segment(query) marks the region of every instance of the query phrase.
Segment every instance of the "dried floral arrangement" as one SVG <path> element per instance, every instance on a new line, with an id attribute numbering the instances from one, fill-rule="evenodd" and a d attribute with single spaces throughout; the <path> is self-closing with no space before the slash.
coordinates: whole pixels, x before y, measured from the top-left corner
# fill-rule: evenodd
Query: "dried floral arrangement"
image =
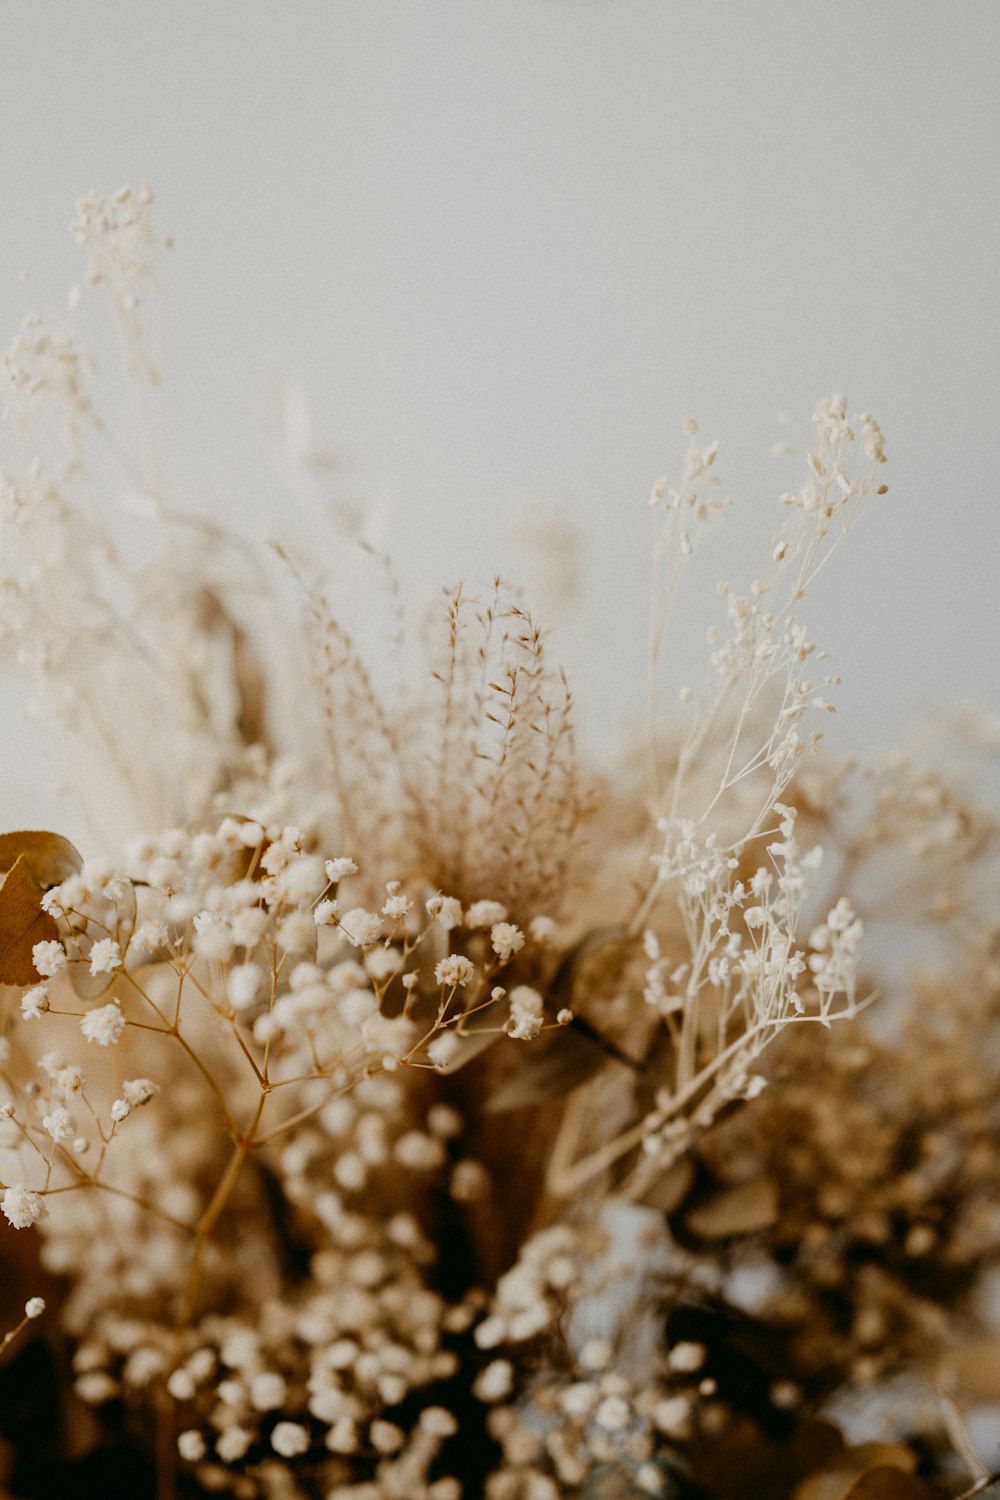
<path id="1" fill-rule="evenodd" d="M 67 323 L 25 322 L 1 368 L 13 455 L 0 479 L 0 629 L 72 756 L 73 784 L 95 825 L 133 835 L 80 852 L 58 833 L 13 830 L 0 838 L 0 1172 L 7 1337 L 0 1367 L 2 1459 L 7 1494 L 270 1497 L 274 1500 L 616 1500 L 653 1495 L 675 1500 L 908 1500 L 990 1490 L 965 1428 L 969 1411 L 1000 1398 L 1000 1125 L 998 823 L 987 799 L 1000 735 L 969 717 L 938 750 L 831 766 L 816 757 L 837 679 L 800 620 L 800 604 L 869 499 L 886 493 L 879 424 L 834 397 L 819 404 L 803 484 L 786 494 L 765 567 L 744 593 L 727 587 L 703 686 L 663 725 L 654 687 L 670 609 L 693 550 L 727 506 L 693 422 L 680 480 L 656 485 L 649 742 L 611 777 L 585 772 L 575 755 L 572 694 L 529 607 L 504 583 L 455 587 L 416 620 L 403 608 L 389 558 L 366 552 L 388 603 L 390 642 L 374 662 L 356 646 L 331 578 L 290 544 L 258 558 L 239 536 L 169 506 L 153 439 L 160 382 L 147 324 L 157 278 L 149 192 L 83 199 L 74 228 L 117 321 L 130 403 L 118 428 L 97 412 L 90 363 Z M 146 553 L 131 561 L 94 473 L 102 445 L 128 473 Z"/>

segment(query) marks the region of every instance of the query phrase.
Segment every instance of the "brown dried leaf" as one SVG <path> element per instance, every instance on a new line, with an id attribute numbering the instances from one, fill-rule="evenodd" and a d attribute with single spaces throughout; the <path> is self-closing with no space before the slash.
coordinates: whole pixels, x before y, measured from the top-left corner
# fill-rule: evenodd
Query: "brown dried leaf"
<path id="1" fill-rule="evenodd" d="M 891 1468 L 911 1474 L 917 1463 L 916 1455 L 908 1448 L 901 1444 L 870 1442 L 849 1449 L 838 1455 L 832 1466 L 810 1476 L 800 1483 L 794 1493 L 793 1500 L 845 1500 L 858 1478 L 874 1469 Z"/>
<path id="2" fill-rule="evenodd" d="M 843 1500 L 857 1475 L 837 1468 L 810 1475 L 797 1486 L 794 1492 L 793 1500 Z"/>
<path id="3" fill-rule="evenodd" d="M 684 1200 L 694 1182 L 695 1170 L 690 1160 L 685 1156 L 659 1176 L 643 1194 L 639 1201 L 668 1215 L 676 1211 Z"/>
<path id="4" fill-rule="evenodd" d="M 491 1029 L 488 1019 L 492 1013 L 492 1007 L 487 1007 L 476 1019 L 476 1027 L 463 1034 L 455 1033 L 455 1047 L 448 1060 L 438 1071 L 445 1076 L 456 1073 L 501 1039 L 502 1033 L 499 1029 Z"/>
<path id="5" fill-rule="evenodd" d="M 596 1073 L 607 1060 L 606 1052 L 586 1035 L 574 1028 L 567 1028 L 558 1033 L 545 1050 L 532 1052 L 509 1080 L 502 1085 L 485 1104 L 488 1111 L 498 1113 L 519 1109 L 567 1094 Z"/>
<path id="6" fill-rule="evenodd" d="M 75 964 L 67 967 L 69 983 L 75 995 L 82 1000 L 90 1002 L 102 997 L 118 979 L 117 972 L 92 975 L 86 964 Z"/>
<path id="7" fill-rule="evenodd" d="M 917 1468 L 917 1455 L 902 1443 L 870 1441 L 850 1448 L 848 1452 L 855 1464 L 855 1472 L 859 1474 L 875 1467 L 893 1467 L 912 1474 Z"/>
<path id="8" fill-rule="evenodd" d="M 12 832 L 0 835 L 0 873 L 12 869 L 19 857 L 23 856 L 35 879 L 45 888 L 56 885 L 79 871 L 82 865 L 81 856 L 72 844 L 60 835 L 46 831 L 33 830 Z"/>
<path id="9" fill-rule="evenodd" d="M 33 944 L 58 939 L 58 929 L 53 918 L 41 909 L 42 888 L 32 872 L 26 858 L 22 853 L 5 875 L 0 891 L 0 983 L 25 987 L 36 983 L 39 978 L 32 959 Z"/>
<path id="10" fill-rule="evenodd" d="M 238 697 L 237 730 L 245 744 L 268 746 L 266 705 L 267 701 L 267 677 L 258 655 L 246 634 L 240 627 L 233 625 L 232 636 L 233 662 L 233 675 Z"/>
<path id="11" fill-rule="evenodd" d="M 842 1500 L 858 1475 L 840 1468 L 835 1468 L 810 1475 L 797 1486 L 794 1492 L 793 1500 Z"/>
<path id="12" fill-rule="evenodd" d="M 925 1483 L 914 1475 L 892 1466 L 880 1465 L 866 1471 L 856 1478 L 844 1495 L 844 1500 L 932 1500 L 933 1493 Z"/>
<path id="13" fill-rule="evenodd" d="M 745 1417 L 722 1439 L 715 1435 L 701 1439 L 689 1450 L 694 1475 L 698 1483 L 711 1492 L 740 1498 L 753 1496 L 755 1500 L 786 1500 L 798 1482 L 832 1461 L 843 1445 L 839 1432 L 831 1424 L 821 1420 L 804 1419 L 788 1442 L 767 1437 Z"/>
<path id="14" fill-rule="evenodd" d="M 724 1189 L 693 1208 L 685 1217 L 686 1227 L 699 1238 L 710 1239 L 748 1234 L 767 1227 L 776 1222 L 779 1210 L 778 1194 L 774 1182 L 763 1176 L 733 1187 Z"/>
<path id="15" fill-rule="evenodd" d="M 947 1367 L 947 1386 L 961 1400 L 967 1402 L 990 1402 L 1000 1400 L 1000 1340 L 996 1337 L 984 1337 L 968 1341 L 949 1356 Z"/>

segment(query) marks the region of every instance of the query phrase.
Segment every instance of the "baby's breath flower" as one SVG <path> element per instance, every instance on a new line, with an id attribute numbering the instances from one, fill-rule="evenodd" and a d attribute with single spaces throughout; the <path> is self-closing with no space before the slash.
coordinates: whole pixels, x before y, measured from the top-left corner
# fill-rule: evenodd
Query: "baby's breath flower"
<path id="1" fill-rule="evenodd" d="M 197 1385 L 189 1369 L 182 1367 L 172 1372 L 167 1381 L 167 1391 L 175 1401 L 189 1401 L 193 1399 L 196 1393 Z"/>
<path id="2" fill-rule="evenodd" d="M 182 1459 L 191 1463 L 196 1463 L 205 1457 L 206 1445 L 203 1435 L 195 1429 L 189 1429 L 180 1433 L 177 1440 L 178 1451 Z"/>
<path id="3" fill-rule="evenodd" d="M 138 1078 L 124 1081 L 122 1085 L 122 1093 L 125 1100 L 133 1107 L 139 1107 L 149 1102 L 160 1090 L 159 1085 L 148 1078 Z"/>
<path id="4" fill-rule="evenodd" d="M 387 1017 L 375 1013 L 364 1021 L 361 1028 L 362 1036 L 370 1051 L 382 1055 L 383 1067 L 389 1067 L 391 1059 L 400 1059 L 410 1050 L 415 1039 L 413 1023 L 404 1017 Z"/>
<path id="5" fill-rule="evenodd" d="M 262 1014 L 253 1022 L 253 1036 L 258 1043 L 265 1045 L 278 1041 L 282 1034 L 282 1025 L 278 1017 L 273 1014 Z"/>
<path id="6" fill-rule="evenodd" d="M 402 1447 L 405 1440 L 405 1433 L 398 1425 L 384 1420 L 377 1420 L 371 1424 L 369 1435 L 372 1445 L 378 1453 L 387 1454 L 396 1452 Z"/>
<path id="7" fill-rule="evenodd" d="M 119 1386 L 106 1372 L 99 1370 L 89 1370 L 79 1376 L 74 1385 L 75 1392 L 80 1399 L 89 1405 L 98 1406 L 115 1398 L 119 1393 Z"/>
<path id="8" fill-rule="evenodd" d="M 400 881 L 391 881 L 386 884 L 387 898 L 382 908 L 382 915 L 391 920 L 398 921 L 405 917 L 413 908 L 413 904 L 402 891 Z"/>
<path id="9" fill-rule="evenodd" d="M 524 946 L 524 936 L 516 925 L 501 921 L 493 924 L 491 928 L 491 945 L 503 964 L 508 962 L 510 958 Z"/>
<path id="10" fill-rule="evenodd" d="M 683 1395 L 675 1395 L 661 1399 L 652 1410 L 652 1418 L 658 1429 L 670 1437 L 679 1438 L 686 1436 L 689 1428 L 691 1412 L 691 1404 L 689 1398 Z"/>
<path id="11" fill-rule="evenodd" d="M 599 1405 L 594 1414 L 594 1421 L 600 1426 L 608 1430 L 620 1430 L 628 1425 L 631 1415 L 631 1410 L 628 1402 L 621 1397 L 612 1395 L 605 1398 Z"/>
<path id="12" fill-rule="evenodd" d="M 435 978 L 438 984 L 444 986 L 465 986 L 473 979 L 475 971 L 474 967 L 470 960 L 463 955 L 450 955 L 439 961 L 435 968 Z"/>
<path id="13" fill-rule="evenodd" d="M 539 915 L 532 918 L 528 925 L 528 935 L 533 942 L 543 945 L 551 943 L 556 936 L 557 928 L 555 921 L 550 917 L 543 915 Z"/>
<path id="14" fill-rule="evenodd" d="M 358 906 L 341 916 L 339 924 L 341 930 L 353 946 L 365 948 L 373 945 L 381 935 L 382 921 L 380 915 Z"/>
<path id="15" fill-rule="evenodd" d="M 44 978 L 54 977 L 65 965 L 67 961 L 67 956 L 62 943 L 53 940 L 36 943 L 32 950 L 32 960 L 37 973 Z"/>
<path id="16" fill-rule="evenodd" d="M 245 963 L 234 967 L 229 970 L 226 981 L 228 997 L 234 1009 L 239 1011 L 252 1007 L 264 984 L 264 974 L 260 967 L 253 963 Z"/>
<path id="17" fill-rule="evenodd" d="M 507 916 L 507 909 L 499 902 L 488 900 L 480 900 L 471 904 L 468 908 L 465 915 L 465 926 L 470 930 L 486 929 L 496 924 L 504 922 Z"/>
<path id="18" fill-rule="evenodd" d="M 452 1106 L 443 1102 L 438 1102 L 431 1107 L 427 1115 L 427 1125 L 432 1134 L 444 1140 L 452 1139 L 460 1135 L 464 1127 L 463 1116 Z"/>
<path id="19" fill-rule="evenodd" d="M 280 1409 L 286 1400 L 287 1386 L 283 1377 L 278 1372 L 261 1372 L 253 1377 L 250 1383 L 249 1395 L 252 1406 L 259 1411 L 267 1411 Z"/>
<path id="20" fill-rule="evenodd" d="M 34 1320 L 43 1315 L 46 1309 L 46 1304 L 44 1299 L 38 1295 L 29 1299 L 25 1305 L 25 1315 L 29 1320 Z"/>
<path id="21" fill-rule="evenodd" d="M 446 1159 L 446 1152 L 441 1140 L 417 1130 L 410 1130 L 398 1139 L 394 1149 L 394 1155 L 399 1164 L 408 1168 L 425 1171 L 434 1169 L 442 1165 Z"/>
<path id="22" fill-rule="evenodd" d="M 613 1347 L 607 1339 L 599 1338 L 588 1339 L 581 1349 L 579 1359 L 581 1367 L 589 1371 L 597 1371 L 606 1369 L 611 1363 L 614 1355 Z"/>
<path id="23" fill-rule="evenodd" d="M 0 1206 L 0 1210 L 15 1229 L 21 1229 L 30 1227 L 47 1216 L 47 1209 L 40 1194 L 20 1183 L 10 1185 L 4 1190 Z"/>
<path id="24" fill-rule="evenodd" d="M 445 931 L 450 931 L 462 924 L 463 920 L 463 914 L 461 902 L 455 898 L 438 894 L 428 899 L 425 904 L 428 915 Z"/>
<path id="25" fill-rule="evenodd" d="M 292 904 L 310 900 L 323 888 L 323 866 L 318 857 L 300 855 L 281 872 L 278 883 L 282 899 Z"/>
<path id="26" fill-rule="evenodd" d="M 249 949 L 255 946 L 264 934 L 269 920 L 267 911 L 255 906 L 247 906 L 233 914 L 229 920 L 233 940 L 236 946 Z"/>
<path id="27" fill-rule="evenodd" d="M 473 1392 L 478 1399 L 488 1404 L 506 1399 L 513 1389 L 513 1368 L 509 1361 L 502 1359 L 496 1359 L 487 1364 L 480 1372 L 473 1385 Z"/>
<path id="28" fill-rule="evenodd" d="M 121 967 L 122 959 L 119 944 L 115 940 L 108 938 L 99 940 L 93 944 L 90 955 L 90 974 L 95 975 L 114 972 Z"/>
<path id="29" fill-rule="evenodd" d="M 517 986 L 510 993 L 510 1017 L 505 1027 L 508 1035 L 517 1040 L 530 1040 L 537 1036 L 542 1028 L 544 1016 L 544 1002 L 542 996 L 535 990 L 527 986 Z"/>
<path id="30" fill-rule="evenodd" d="M 365 969 L 372 979 L 378 982 L 384 981 L 399 971 L 403 963 L 403 956 L 399 951 L 393 948 L 378 948 L 365 955 Z"/>
<path id="31" fill-rule="evenodd" d="M 165 923 L 158 921 L 149 921 L 141 924 L 137 927 L 132 937 L 132 943 L 138 949 L 151 955 L 168 946 L 169 936 Z"/>
<path id="32" fill-rule="evenodd" d="M 348 991 L 340 998 L 339 1011 L 341 1018 L 345 1025 L 359 1028 L 377 1012 L 378 998 L 371 989 L 357 987 Z"/>
<path id="33" fill-rule="evenodd" d="M 194 916 L 195 948 L 201 957 L 226 961 L 231 955 L 235 944 L 229 925 L 224 916 L 214 912 L 203 910 Z"/>
<path id="34" fill-rule="evenodd" d="M 692 1373 L 700 1369 L 704 1363 L 706 1355 L 705 1345 L 692 1341 L 680 1341 L 669 1350 L 668 1362 L 671 1369 L 679 1373 Z"/>
<path id="35" fill-rule="evenodd" d="M 126 1023 L 118 1001 L 114 1001 L 83 1016 L 80 1023 L 80 1028 L 85 1038 L 102 1046 L 106 1046 L 117 1043 Z"/>
<path id="36" fill-rule="evenodd" d="M 327 1434 L 326 1443 L 328 1450 L 334 1453 L 348 1455 L 356 1452 L 360 1444 L 356 1424 L 349 1416 L 345 1415 L 335 1420 Z"/>
<path id="37" fill-rule="evenodd" d="M 216 1443 L 216 1453 L 221 1460 L 226 1463 L 235 1463 L 244 1457 L 250 1447 L 253 1440 L 253 1433 L 242 1427 L 235 1425 L 224 1428 Z"/>
<path id="38" fill-rule="evenodd" d="M 49 1008 L 49 1002 L 47 988 L 42 985 L 31 987 L 21 998 L 21 1015 L 26 1020 L 38 1020 Z"/>
<path id="39" fill-rule="evenodd" d="M 452 1031 L 444 1031 L 430 1041 L 427 1048 L 428 1057 L 435 1068 L 444 1069 L 453 1061 L 460 1048 L 460 1042 Z"/>
<path id="40" fill-rule="evenodd" d="M 455 1434 L 458 1429 L 458 1423 L 453 1413 L 441 1406 L 431 1406 L 424 1409 L 420 1415 L 419 1422 L 420 1429 L 431 1436 L 438 1438 L 446 1438 Z"/>
<path id="41" fill-rule="evenodd" d="M 63 1106 L 57 1106 L 45 1115 L 42 1122 L 44 1128 L 55 1142 L 61 1142 L 72 1139 L 76 1133 L 77 1129 L 76 1121 L 69 1111 Z"/>
<path id="42" fill-rule="evenodd" d="M 306 952 L 315 944 L 316 938 L 315 925 L 310 913 L 303 911 L 293 911 L 286 916 L 279 925 L 276 934 L 279 944 L 288 952 L 294 954 Z"/>

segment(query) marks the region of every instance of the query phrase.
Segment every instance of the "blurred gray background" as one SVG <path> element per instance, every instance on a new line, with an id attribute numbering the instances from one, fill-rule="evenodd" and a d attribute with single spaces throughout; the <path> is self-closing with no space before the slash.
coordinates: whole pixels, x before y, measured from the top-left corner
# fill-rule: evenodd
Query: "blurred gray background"
<path id="1" fill-rule="evenodd" d="M 957 697 L 998 703 L 997 476 L 1000 472 L 997 247 L 1000 228 L 1000 8 L 993 1 L 745 0 L 377 0 L 4 2 L 0 7 L 0 326 L 5 344 L 30 305 L 58 305 L 83 268 L 66 226 L 81 193 L 147 179 L 157 192 L 157 228 L 176 242 L 164 265 L 166 386 L 172 481 L 178 504 L 228 514 L 254 535 L 280 532 L 291 504 L 271 462 L 274 403 L 291 381 L 308 397 L 314 437 L 337 456 L 341 498 L 373 505 L 410 589 L 530 567 L 516 540 L 527 516 L 555 511 L 584 529 L 583 607 L 561 630 L 593 746 L 608 747 L 643 711 L 651 483 L 679 471 L 683 412 L 723 442 L 718 466 L 737 502 L 729 522 L 700 555 L 666 666 L 667 689 L 696 675 L 718 576 L 748 583 L 765 557 L 777 493 L 798 483 L 812 404 L 834 388 L 879 416 L 888 437 L 890 495 L 873 505 L 804 614 L 844 676 L 835 738 L 865 748 L 898 739 L 910 718 Z M 20 725 L 18 696 L 7 686 L 0 719 L 0 819 L 6 827 L 43 821 L 51 772 L 43 735 Z M 767 456 L 780 438 L 796 441 L 795 460 Z"/>

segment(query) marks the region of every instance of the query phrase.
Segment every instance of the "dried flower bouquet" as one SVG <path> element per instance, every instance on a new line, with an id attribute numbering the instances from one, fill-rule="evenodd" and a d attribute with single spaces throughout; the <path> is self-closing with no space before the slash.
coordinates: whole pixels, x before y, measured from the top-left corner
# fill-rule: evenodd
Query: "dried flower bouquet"
<path id="1" fill-rule="evenodd" d="M 356 646 L 331 579 L 290 543 L 258 558 L 239 536 L 170 507 L 155 441 L 160 380 L 146 325 L 157 285 L 149 192 L 83 199 L 74 228 L 117 319 L 129 392 L 129 423 L 116 431 L 97 413 L 90 361 L 67 326 L 28 319 L 2 362 L 8 421 L 25 458 L 3 467 L 0 626 L 72 749 L 75 787 L 100 834 L 84 855 L 57 833 L 13 831 L 0 838 L 0 1175 L 9 1307 L 2 1458 L 11 1495 L 314 1497 L 324 1500 L 557 1500 L 559 1496 L 869 1500 L 956 1495 L 982 1473 L 963 1413 L 1000 1397 L 1000 1335 L 990 1301 L 1000 1249 L 998 825 L 975 782 L 921 755 L 828 768 L 815 758 L 837 680 L 798 616 L 801 602 L 870 497 L 885 494 L 879 424 L 834 397 L 819 404 L 804 483 L 786 495 L 765 568 L 743 593 L 727 587 L 702 691 L 684 698 L 680 728 L 662 725 L 655 694 L 659 653 L 687 560 L 726 506 L 693 422 L 680 480 L 656 485 L 648 737 L 641 767 L 603 780 L 577 763 L 571 693 L 527 604 L 503 582 L 453 588 L 416 621 L 403 609 L 389 559 L 368 551 L 390 606 L 392 644 L 374 662 Z M 102 444 L 128 471 L 158 551 L 132 563 L 94 486 Z M 935 938 L 922 973 L 885 961 L 888 928 Z M 959 740 L 989 770 L 998 732 L 968 720 Z"/>

